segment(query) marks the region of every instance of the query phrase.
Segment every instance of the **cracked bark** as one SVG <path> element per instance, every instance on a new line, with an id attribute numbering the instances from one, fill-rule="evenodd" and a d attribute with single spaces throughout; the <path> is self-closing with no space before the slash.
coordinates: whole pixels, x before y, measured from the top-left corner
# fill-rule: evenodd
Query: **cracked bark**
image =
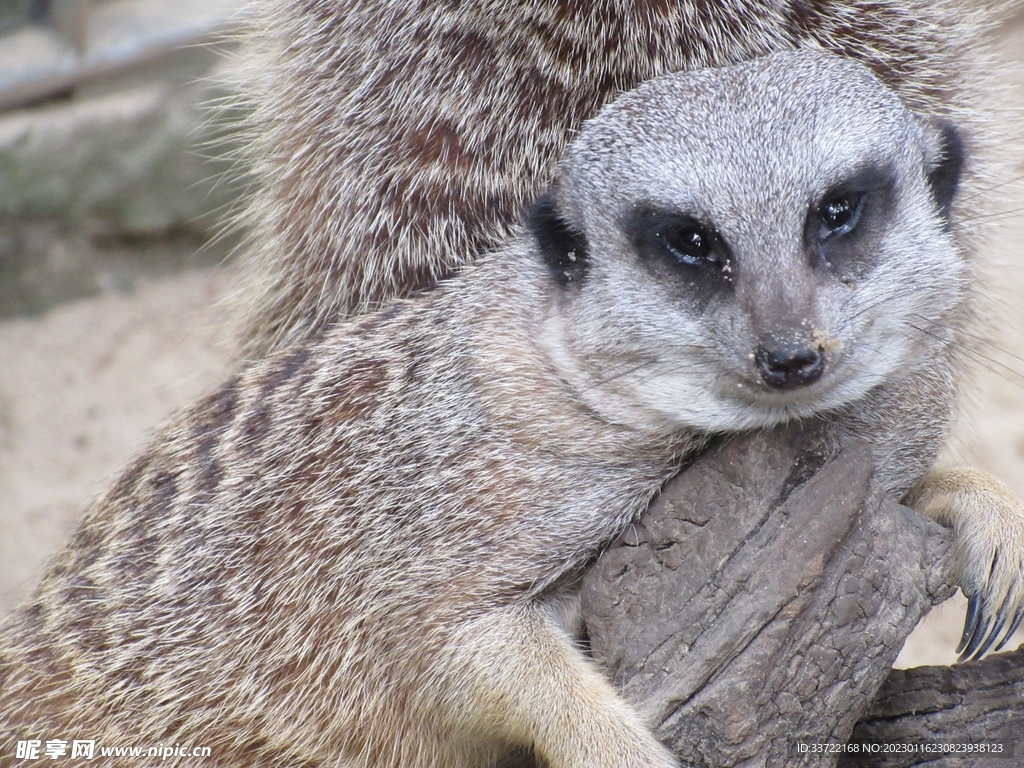
<path id="1" fill-rule="evenodd" d="M 874 702 L 853 733 L 853 740 L 879 742 L 985 742 L 1002 741 L 1011 743 L 1014 751 L 1003 755 L 966 758 L 954 754 L 933 760 L 929 765 L 943 768 L 961 766 L 1003 768 L 1024 764 L 1024 649 L 953 667 L 925 667 L 902 671 L 894 670 L 881 688 Z M 921 755 L 892 754 L 869 759 L 841 760 L 839 766 L 912 766 L 927 762 Z"/>
<path id="2" fill-rule="evenodd" d="M 924 738 L 997 739 L 1024 732 L 1024 656 L 1000 657 L 955 668 L 928 668 L 888 674 L 904 640 L 927 609 L 953 593 L 947 576 L 949 531 L 884 497 L 873 484 L 867 446 L 853 445 L 839 452 L 828 424 L 785 428 L 733 439 L 708 451 L 667 486 L 655 504 L 589 570 L 583 586 L 584 612 L 595 658 L 621 686 L 625 696 L 650 714 L 658 734 L 689 765 L 823 765 L 834 761 L 798 752 L 799 741 L 843 743 L 850 739 L 915 741 Z M 926 760 L 904 755 L 892 762 L 859 760 L 858 765 L 915 765 Z"/>

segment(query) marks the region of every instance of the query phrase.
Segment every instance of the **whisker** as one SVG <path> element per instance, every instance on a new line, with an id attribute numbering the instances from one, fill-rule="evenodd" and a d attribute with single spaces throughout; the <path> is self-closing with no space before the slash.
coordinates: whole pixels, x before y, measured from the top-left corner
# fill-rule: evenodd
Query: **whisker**
<path id="1" fill-rule="evenodd" d="M 1024 174 L 1019 175 L 997 184 L 991 187 L 980 189 L 963 198 L 964 201 L 968 201 L 1006 186 L 1024 180 Z"/>
<path id="2" fill-rule="evenodd" d="M 931 320 L 918 313 L 913 313 L 918 317 L 934 325 L 952 330 L 975 339 L 1005 355 L 1024 364 L 1024 358 L 1009 351 L 999 346 L 989 339 L 974 333 L 947 325 L 938 321 Z M 1019 375 L 1024 376 L 1015 370 L 1013 371 Z"/>
<path id="3" fill-rule="evenodd" d="M 992 373 L 1017 386 L 1024 386 L 1024 375 L 1010 367 L 958 341 L 939 336 L 926 330 L 910 324 L 912 328 L 935 339 L 958 347 L 974 362 Z M 987 362 L 1004 369 L 1014 376 L 1017 380 L 1009 377 L 982 361 Z"/>
<path id="4" fill-rule="evenodd" d="M 891 296 L 885 295 L 872 302 L 861 307 L 849 317 L 850 321 L 856 320 L 869 311 L 879 306 L 884 304 L 891 299 Z"/>
<path id="5" fill-rule="evenodd" d="M 982 353 L 956 340 L 930 332 L 913 324 L 908 324 L 917 332 L 946 344 L 959 348 L 973 362 L 1016 386 L 1024 386 L 1024 375 L 997 360 L 987 357 Z M 879 356 L 889 362 L 898 362 L 897 356 L 886 352 L 882 348 L 863 345 L 872 355 Z M 856 370 L 870 372 L 870 366 L 863 364 L 859 364 L 849 359 L 846 365 Z M 1001 367 L 1010 373 L 1012 377 L 985 363 L 985 361 Z M 912 338 L 910 334 L 905 334 L 908 338 Z"/>
<path id="6" fill-rule="evenodd" d="M 597 381 L 588 387 L 585 392 L 616 380 L 635 373 L 646 368 L 651 368 L 649 372 L 652 376 L 662 371 L 673 371 L 677 372 L 687 367 L 694 369 L 699 367 L 696 363 L 679 360 L 667 360 L 663 358 L 654 358 L 635 364 L 625 370 L 617 372 L 610 376 Z M 686 348 L 705 350 L 711 348 L 705 345 L 686 345 Z"/>
<path id="7" fill-rule="evenodd" d="M 887 362 L 894 363 L 899 363 L 901 358 L 892 352 L 889 352 L 880 347 L 875 345 L 861 344 L 860 347 L 868 352 L 870 356 L 879 357 Z M 868 373 L 872 373 L 872 368 L 869 364 L 859 362 L 855 359 L 846 358 L 844 362 L 845 366 L 853 370 Z"/>
<path id="8" fill-rule="evenodd" d="M 981 222 L 989 220 L 997 220 L 1004 217 L 1006 218 L 1024 211 L 1024 206 L 986 214 L 981 214 L 965 218 L 960 220 L 959 224 L 967 224 Z"/>
<path id="9" fill-rule="evenodd" d="M 614 374 L 606 378 L 600 379 L 589 386 L 583 391 L 589 391 L 605 385 L 623 377 L 628 376 L 644 368 L 658 363 L 659 359 L 650 359 L 645 361 L 635 364 L 623 371 Z"/>

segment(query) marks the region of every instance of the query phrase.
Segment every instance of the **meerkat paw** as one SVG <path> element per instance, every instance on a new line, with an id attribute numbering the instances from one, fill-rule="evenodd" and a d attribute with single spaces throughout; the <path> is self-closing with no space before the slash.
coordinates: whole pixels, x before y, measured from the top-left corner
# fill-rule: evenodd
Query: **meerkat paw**
<path id="1" fill-rule="evenodd" d="M 1000 650 L 1017 629 L 1024 617 L 1024 502 L 1003 483 L 980 471 L 968 468 L 955 468 L 930 472 L 909 495 L 907 503 L 916 510 L 947 526 L 952 526 L 955 533 L 954 554 L 957 580 L 969 603 L 962 639 L 957 648 L 961 661 L 980 658 L 995 644 L 994 650 Z"/>
<path id="2" fill-rule="evenodd" d="M 619 696 L 612 686 L 580 652 L 571 639 L 546 610 L 525 606 L 512 606 L 460 627 L 454 667 L 465 671 L 459 675 L 467 699 L 465 712 L 474 712 L 480 727 L 502 736 L 502 742 L 527 745 L 551 768 L 678 768 L 678 760 L 655 737 L 641 715 Z"/>

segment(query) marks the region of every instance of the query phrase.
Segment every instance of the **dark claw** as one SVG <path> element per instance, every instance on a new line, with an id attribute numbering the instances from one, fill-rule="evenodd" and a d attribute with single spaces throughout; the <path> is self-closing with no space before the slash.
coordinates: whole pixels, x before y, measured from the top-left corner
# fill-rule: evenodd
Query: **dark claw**
<path id="1" fill-rule="evenodd" d="M 981 644 L 991 623 L 989 617 L 984 617 L 980 621 L 967 646 L 958 658 L 958 662 L 962 662 L 972 657 L 975 652 Z"/>
<path id="2" fill-rule="evenodd" d="M 972 657 L 972 660 L 980 659 L 988 650 L 999 636 L 1006 622 L 1005 612 L 1003 610 L 988 635 L 986 640 L 978 649 Z"/>
<path id="3" fill-rule="evenodd" d="M 1019 610 L 1006 633 L 998 645 L 993 649 L 997 652 L 1003 648 L 1017 630 L 1024 618 L 1024 610 Z"/>
<path id="4" fill-rule="evenodd" d="M 982 599 L 980 594 L 976 593 L 970 597 L 962 638 L 955 651 L 956 653 L 960 654 L 971 640 L 976 631 L 981 613 Z"/>

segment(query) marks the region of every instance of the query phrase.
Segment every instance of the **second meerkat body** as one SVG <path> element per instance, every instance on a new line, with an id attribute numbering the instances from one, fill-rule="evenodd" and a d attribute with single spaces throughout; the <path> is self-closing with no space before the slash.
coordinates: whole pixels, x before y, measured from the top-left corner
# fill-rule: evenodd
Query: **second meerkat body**
<path id="1" fill-rule="evenodd" d="M 738 67 L 662 78 L 624 97 L 581 131 L 548 194 L 534 206 L 528 231 L 429 294 L 357 320 L 251 367 L 172 423 L 92 510 L 33 596 L 0 632 L 0 738 L 77 729 L 98 739 L 211 746 L 220 765 L 477 768 L 517 745 L 530 747 L 553 768 L 669 768 L 674 760 L 571 643 L 577 619 L 572 579 L 711 433 L 765 426 L 817 413 L 833 413 L 846 437 L 872 434 L 885 486 L 903 494 L 927 468 L 943 428 L 921 431 L 920 416 L 948 413 L 952 346 L 926 329 L 958 325 L 968 289 L 969 268 L 947 219 L 961 161 L 955 133 L 920 121 L 861 66 L 819 52 L 776 55 Z M 1011 609 L 1019 605 L 1019 584 L 1005 577 Z"/>

